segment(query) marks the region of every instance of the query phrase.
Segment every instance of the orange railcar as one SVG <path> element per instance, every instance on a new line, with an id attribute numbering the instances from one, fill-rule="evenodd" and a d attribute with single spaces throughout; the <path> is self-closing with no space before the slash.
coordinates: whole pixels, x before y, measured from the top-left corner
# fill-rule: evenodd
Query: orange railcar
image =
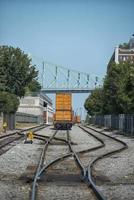
<path id="1" fill-rule="evenodd" d="M 72 120 L 74 124 L 76 123 L 80 123 L 81 121 L 80 116 L 75 115 L 74 117 L 73 115 L 73 120 Z"/>
<path id="2" fill-rule="evenodd" d="M 72 95 L 67 93 L 58 93 L 60 94 L 56 94 L 56 110 L 54 120 L 54 127 L 57 129 L 62 128 L 66 129 L 70 129 L 72 126 Z"/>
<path id="3" fill-rule="evenodd" d="M 80 123 L 81 121 L 80 116 L 76 116 L 76 123 Z"/>

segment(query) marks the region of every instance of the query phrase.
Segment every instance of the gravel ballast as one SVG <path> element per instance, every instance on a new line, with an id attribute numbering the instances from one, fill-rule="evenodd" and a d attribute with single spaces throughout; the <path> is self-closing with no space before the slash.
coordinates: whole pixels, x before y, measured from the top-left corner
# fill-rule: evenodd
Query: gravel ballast
<path id="1" fill-rule="evenodd" d="M 87 149 L 95 147 L 101 144 L 100 143 L 99 141 L 98 141 L 93 137 L 89 135 L 78 127 L 79 126 L 73 126 L 71 131 L 70 132 L 71 141 L 72 141 L 78 145 L 74 145 L 73 147 L 74 151 L 79 152 L 77 151 L 82 151 Z"/>
<path id="2" fill-rule="evenodd" d="M 13 200 L 11 199 L 20 200 L 24 200 L 29 199 L 29 193 L 31 185 L 27 182 L 30 176 L 34 174 L 37 166 L 41 151 L 41 146 L 39 145 L 39 141 L 35 140 L 33 145 L 29 144 L 24 144 L 24 141 L 18 144 L 2 155 L 0 157 L 0 199 L 3 200 Z M 33 169 L 32 171 L 30 170 Z"/>
<path id="3" fill-rule="evenodd" d="M 30 198 L 32 179 L 36 170 L 37 166 L 42 150 L 44 142 L 35 139 L 33 144 L 24 144 L 24 141 L 22 141 L 2 155 L 0 157 L 0 200 L 29 200 Z M 93 172 L 94 178 L 98 188 L 102 191 L 107 200 L 132 200 L 134 195 L 134 139 L 115 134 L 115 132 L 111 132 L 105 131 L 102 129 L 95 128 L 98 130 L 100 130 L 107 134 L 118 138 L 123 141 L 127 143 L 128 149 L 120 153 L 112 155 L 101 160 L 96 163 L 93 168 Z M 80 151 L 95 147 L 101 144 L 96 139 L 91 136 L 87 134 L 77 126 L 73 126 L 70 132 L 71 141 L 74 143 L 73 147 L 75 151 Z M 79 191 L 75 190 L 73 195 L 74 185 L 71 189 L 71 185 L 66 186 L 61 184 L 57 194 L 57 187 L 56 182 L 51 183 L 47 181 L 46 185 L 42 185 L 42 189 L 46 194 L 49 200 L 53 197 L 53 199 L 61 197 L 65 198 L 72 199 L 72 197 L 76 198 L 78 192 L 78 197 L 82 199 L 82 195 L 83 195 L 83 200 L 86 199 L 86 193 L 85 196 Z M 60 156 L 67 154 L 69 151 L 68 145 L 64 142 L 60 141 L 52 140 L 52 143 L 48 147 L 48 151 L 46 154 L 46 159 L 44 164 L 47 164 L 51 161 Z M 118 148 L 118 144 L 105 139 L 106 147 L 95 151 L 82 154 L 80 154 L 80 158 L 85 167 L 86 166 L 99 155 L 111 150 Z M 37 134 L 45 135 L 51 137 L 55 131 L 51 126 L 37 132 Z M 62 170 L 66 172 L 67 165 L 61 166 L 63 165 L 59 164 L 55 166 L 55 171 L 61 173 Z M 67 139 L 66 135 L 66 131 L 58 131 L 55 137 Z M 68 193 L 68 197 L 63 195 Z M 71 157 L 67 159 L 70 162 Z"/>
<path id="4" fill-rule="evenodd" d="M 128 149 L 125 150 L 119 153 L 112 155 L 111 156 L 98 161 L 95 165 L 93 171 L 95 175 L 95 179 L 96 183 L 99 188 L 103 193 L 108 200 L 130 200 L 134 199 L 134 139 L 132 138 L 128 138 L 122 135 L 115 133 L 115 131 L 111 132 L 107 131 L 104 131 L 101 129 L 97 128 L 95 129 L 99 131 L 103 131 L 103 132 L 108 135 L 110 135 L 119 139 L 123 141 L 128 145 Z M 95 128 L 95 127 L 92 126 L 92 128 Z"/>

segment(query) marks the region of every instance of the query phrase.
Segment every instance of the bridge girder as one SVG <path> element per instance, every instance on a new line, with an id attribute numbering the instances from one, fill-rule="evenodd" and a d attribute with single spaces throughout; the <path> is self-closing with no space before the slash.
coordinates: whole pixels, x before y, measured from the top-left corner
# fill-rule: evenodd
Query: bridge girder
<path id="1" fill-rule="evenodd" d="M 45 88 L 41 90 L 41 92 L 46 94 L 55 93 L 90 93 L 90 92 L 94 90 L 92 89 L 88 89 L 90 88 L 85 89 L 87 88 L 83 88 L 77 89 L 78 88 L 74 89 L 75 88 L 70 89 L 72 88 L 68 89 L 66 88 L 62 89 L 58 89 L 50 88 L 52 89 Z"/>
<path id="2" fill-rule="evenodd" d="M 98 76 L 91 74 L 80 72 L 76 70 L 74 70 L 61 66 L 45 61 L 41 61 L 40 64 L 41 65 L 37 64 L 38 67 L 39 65 L 39 79 L 41 83 L 42 92 L 49 93 L 63 92 L 80 93 L 89 93 L 97 87 L 103 84 L 101 80 Z"/>

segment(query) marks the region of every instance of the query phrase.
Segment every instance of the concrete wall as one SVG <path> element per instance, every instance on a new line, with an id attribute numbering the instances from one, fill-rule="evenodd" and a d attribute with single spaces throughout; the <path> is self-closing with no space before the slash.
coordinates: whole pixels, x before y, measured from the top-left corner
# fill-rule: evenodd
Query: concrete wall
<path id="1" fill-rule="evenodd" d="M 17 112 L 15 117 L 15 121 L 21 123 L 43 123 L 40 118 L 40 116 L 33 115 L 24 113 Z"/>
<path id="2" fill-rule="evenodd" d="M 53 112 L 52 103 L 48 101 L 49 99 L 46 100 L 44 96 L 27 96 L 25 97 L 20 100 L 20 104 L 18 109 L 17 112 L 22 113 L 34 115 L 39 117 L 38 118 L 41 122 L 42 123 L 45 118 L 46 123 L 52 122 L 53 114 Z"/>
<path id="3" fill-rule="evenodd" d="M 42 115 L 43 111 L 43 108 L 40 104 L 40 98 L 38 97 L 25 97 L 20 100 L 20 104 L 18 109 L 17 112 L 25 113 L 29 114 L 38 115 Z"/>

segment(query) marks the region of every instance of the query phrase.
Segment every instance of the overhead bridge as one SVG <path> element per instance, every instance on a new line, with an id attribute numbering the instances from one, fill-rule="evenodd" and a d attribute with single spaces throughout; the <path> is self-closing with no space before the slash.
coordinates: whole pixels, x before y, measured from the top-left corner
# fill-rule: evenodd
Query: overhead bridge
<path id="1" fill-rule="evenodd" d="M 39 70 L 39 79 L 41 82 L 41 92 L 46 94 L 49 93 L 89 93 L 95 89 L 96 87 L 100 87 L 102 85 L 102 81 L 98 76 L 91 74 L 80 72 L 76 70 L 74 70 L 45 61 L 42 60 L 41 62 L 36 64 L 36 59 L 34 63 L 39 67 L 38 72 Z"/>
<path id="2" fill-rule="evenodd" d="M 63 88 L 57 89 L 59 88 L 53 88 L 47 89 L 49 88 L 45 88 L 40 91 L 45 94 L 46 94 L 50 93 L 48 94 L 53 93 L 89 93 L 94 89 L 84 88 L 75 88 L 77 89 L 73 88 L 68 88 L 70 89 L 65 88 L 61 89 Z"/>

